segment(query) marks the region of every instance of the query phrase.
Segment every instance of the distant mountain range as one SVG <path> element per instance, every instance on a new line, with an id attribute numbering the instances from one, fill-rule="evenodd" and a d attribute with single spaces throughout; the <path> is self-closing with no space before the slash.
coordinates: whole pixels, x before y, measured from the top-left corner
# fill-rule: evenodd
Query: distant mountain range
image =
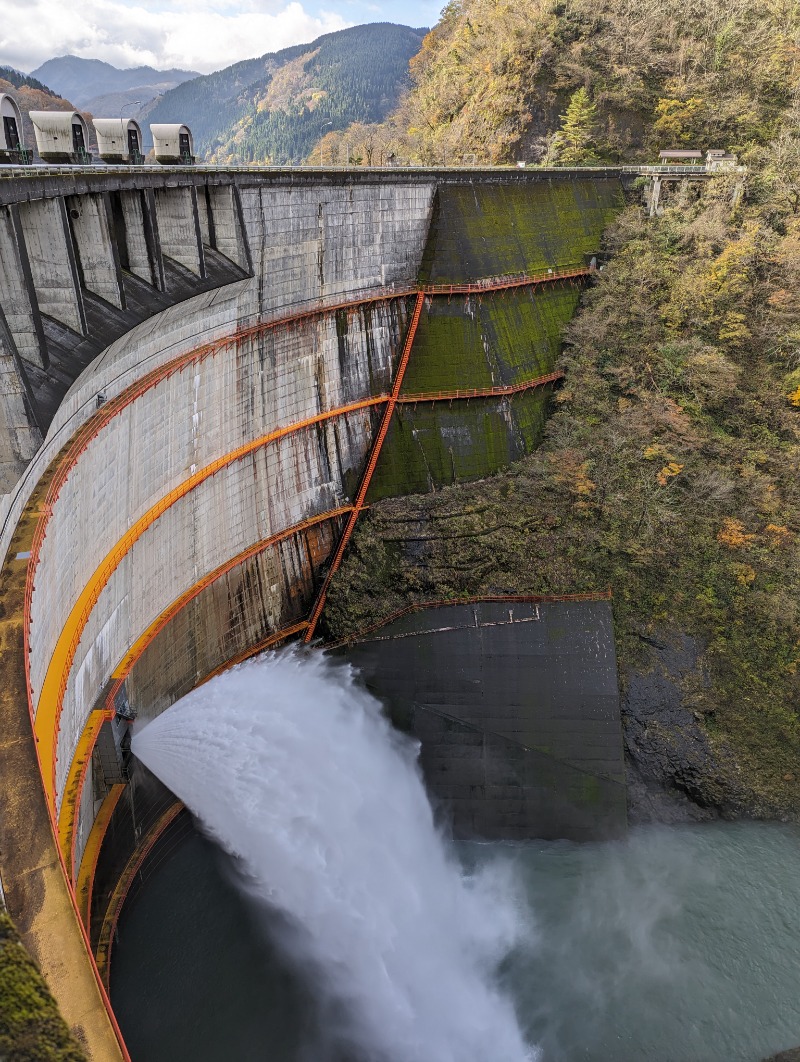
<path id="1" fill-rule="evenodd" d="M 177 69 L 159 70 L 146 66 L 127 69 L 119 69 L 105 62 L 68 55 L 48 60 L 31 73 L 32 77 L 47 85 L 61 96 L 74 101 L 76 105 L 98 116 L 115 116 L 122 107 L 129 107 L 132 117 L 139 112 L 132 106 L 137 100 L 143 108 L 159 95 L 188 80 L 199 76 L 196 72 Z"/>
<path id="2" fill-rule="evenodd" d="M 129 116 L 142 122 L 145 152 L 150 148 L 149 122 L 184 122 L 193 130 L 196 156 L 215 163 L 244 164 L 255 162 L 276 163 L 304 160 L 323 135 L 355 124 L 381 122 L 396 106 L 409 81 L 409 60 L 419 51 L 426 29 L 376 22 L 328 34 L 313 41 L 239 63 L 205 76 L 182 70 L 159 71 L 146 66 L 122 70 L 104 62 L 68 55 L 49 60 L 27 76 L 9 68 L 0 68 L 0 78 L 13 85 L 24 110 L 75 107 L 96 117 Z"/>
<path id="3" fill-rule="evenodd" d="M 379 22 L 324 35 L 312 42 L 265 55 L 183 83 L 160 97 L 148 115 L 148 122 L 182 121 L 192 128 L 197 155 L 218 163 L 282 162 L 305 159 L 320 137 L 331 130 L 343 129 L 354 122 L 372 123 L 383 120 L 394 108 L 408 83 L 408 61 L 418 52 L 426 30 Z"/>

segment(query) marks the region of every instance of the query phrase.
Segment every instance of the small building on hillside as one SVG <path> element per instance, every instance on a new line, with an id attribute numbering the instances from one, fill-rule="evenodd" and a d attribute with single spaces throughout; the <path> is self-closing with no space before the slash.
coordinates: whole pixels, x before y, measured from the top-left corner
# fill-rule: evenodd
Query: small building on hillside
<path id="1" fill-rule="evenodd" d="M 702 151 L 693 149 L 664 149 L 659 152 L 659 162 L 663 165 L 695 165 L 700 163 L 702 159 Z"/>
<path id="2" fill-rule="evenodd" d="M 723 149 L 709 149 L 706 153 L 706 165 L 709 170 L 720 170 L 735 169 L 738 163 L 738 159 L 736 155 L 730 153 Z"/>
<path id="3" fill-rule="evenodd" d="M 190 165 L 194 163 L 193 140 L 191 132 L 188 126 L 180 124 L 156 124 L 150 126 L 153 139 L 155 157 L 157 162 L 164 165 Z"/>
<path id="4" fill-rule="evenodd" d="M 142 136 L 140 127 L 135 120 L 123 118 L 94 118 L 93 123 L 97 137 L 98 155 L 102 160 L 111 163 L 143 164 L 144 159 L 142 152 Z"/>
<path id="5" fill-rule="evenodd" d="M 77 111 L 30 111 L 30 118 L 33 124 L 38 152 L 44 162 L 86 164 L 91 163 L 88 128 L 82 116 Z"/>
<path id="6" fill-rule="evenodd" d="M 0 163 L 18 163 L 30 161 L 30 153 L 25 149 L 22 118 L 19 106 L 14 98 L 9 94 L 0 94 Z"/>

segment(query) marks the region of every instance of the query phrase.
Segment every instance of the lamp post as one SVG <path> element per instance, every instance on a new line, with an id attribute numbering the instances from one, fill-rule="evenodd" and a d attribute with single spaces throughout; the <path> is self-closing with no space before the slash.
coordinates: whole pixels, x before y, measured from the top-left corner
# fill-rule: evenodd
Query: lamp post
<path id="1" fill-rule="evenodd" d="M 125 119 L 122 112 L 126 109 L 134 106 L 141 107 L 141 101 L 130 101 L 129 103 L 123 104 L 120 108 L 121 134 L 123 138 L 123 156 L 128 145 L 127 129 Z M 138 153 L 141 157 L 143 162 L 142 143 L 138 144 Z M 131 162 L 134 163 L 138 160 L 131 157 Z"/>

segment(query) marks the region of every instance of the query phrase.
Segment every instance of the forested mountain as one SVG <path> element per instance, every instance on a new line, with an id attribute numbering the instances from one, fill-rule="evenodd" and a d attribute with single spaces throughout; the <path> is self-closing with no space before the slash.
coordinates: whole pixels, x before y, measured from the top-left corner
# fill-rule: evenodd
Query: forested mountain
<path id="1" fill-rule="evenodd" d="M 305 157 L 326 127 L 345 128 L 350 122 L 380 122 L 397 104 L 402 90 L 407 85 L 409 59 L 419 50 L 425 31 L 391 24 L 369 24 L 325 35 L 312 42 L 243 62 L 183 84 L 165 94 L 149 115 L 149 122 L 183 121 L 193 129 L 197 154 L 221 163 L 278 162 Z"/>
<path id="2" fill-rule="evenodd" d="M 797 4 L 792 0 L 598 0 L 451 0 L 410 66 L 414 88 L 379 135 L 400 155 L 418 161 L 456 160 L 473 154 L 485 162 L 562 160 L 571 145 L 558 133 L 575 94 L 584 89 L 584 123 L 591 127 L 585 157 L 612 161 L 650 156 L 661 146 L 727 146 L 735 151 L 750 143 L 765 143 L 773 136 L 798 79 Z"/>
<path id="3" fill-rule="evenodd" d="M 17 89 L 24 87 L 36 90 L 50 96 L 56 95 L 51 89 L 31 75 L 27 75 L 10 66 L 0 66 L 0 79 L 13 87 Z"/>
<path id="4" fill-rule="evenodd" d="M 71 54 L 48 60 L 32 73 L 33 77 L 41 79 L 64 96 L 75 101 L 76 105 L 98 113 L 92 105 L 96 99 L 114 93 L 122 93 L 132 89 L 139 94 L 133 97 L 143 103 L 187 80 L 198 76 L 196 72 L 177 69 L 159 70 L 147 66 L 125 69 L 120 69 L 103 61 L 86 59 Z"/>

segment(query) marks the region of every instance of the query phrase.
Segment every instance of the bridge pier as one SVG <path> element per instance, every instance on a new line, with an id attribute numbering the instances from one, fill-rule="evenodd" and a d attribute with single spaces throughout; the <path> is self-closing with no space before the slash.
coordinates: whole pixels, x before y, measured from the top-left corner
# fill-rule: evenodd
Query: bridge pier
<path id="1" fill-rule="evenodd" d="M 659 211 L 659 207 L 661 192 L 661 178 L 654 176 L 650 182 L 649 193 L 649 217 L 656 217 Z"/>

